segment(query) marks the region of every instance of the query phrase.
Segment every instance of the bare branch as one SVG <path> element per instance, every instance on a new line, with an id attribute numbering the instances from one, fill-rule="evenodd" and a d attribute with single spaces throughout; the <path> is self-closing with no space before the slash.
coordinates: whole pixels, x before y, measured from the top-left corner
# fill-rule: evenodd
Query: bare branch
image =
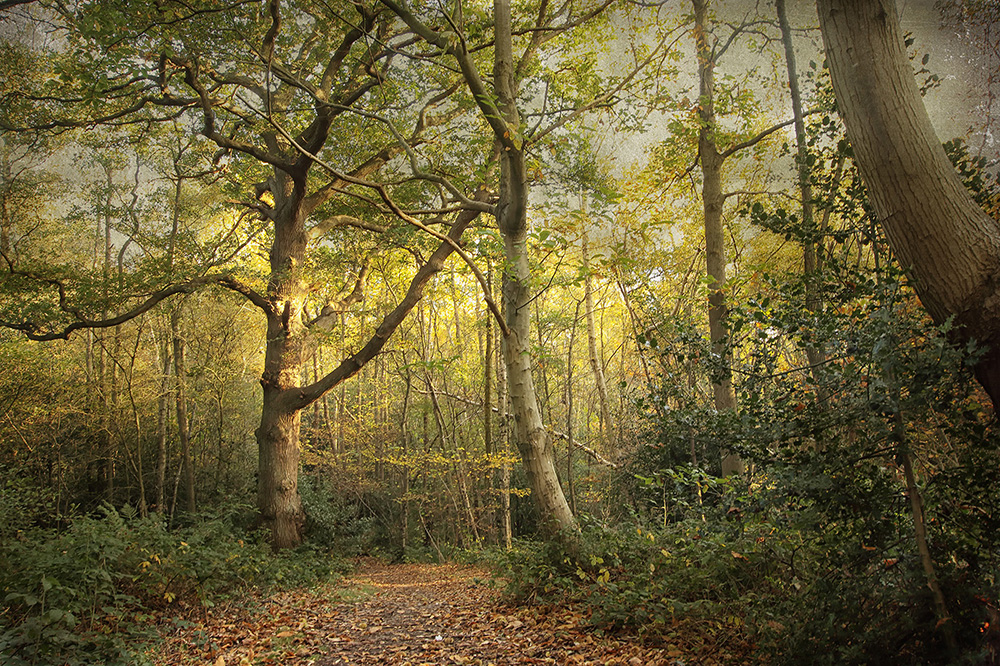
<path id="1" fill-rule="evenodd" d="M 34 278 L 56 287 L 58 291 L 60 309 L 69 314 L 76 316 L 78 320 L 70 323 L 60 330 L 45 331 L 33 321 L 19 322 L 11 322 L 0 320 L 0 327 L 20 331 L 28 338 L 35 341 L 68 340 L 73 332 L 78 330 L 110 328 L 125 323 L 145 313 L 167 298 L 177 294 L 188 294 L 211 284 L 222 286 L 241 294 L 266 313 L 272 313 L 273 309 L 269 301 L 248 286 L 227 274 L 216 274 L 196 278 L 164 288 L 151 294 L 142 303 L 128 311 L 112 318 L 100 320 L 94 320 L 83 316 L 79 308 L 68 304 L 64 285 L 59 280 Z"/>
<path id="2" fill-rule="evenodd" d="M 720 153 L 721 158 L 724 160 L 739 151 L 753 146 L 772 134 L 783 128 L 793 124 L 796 119 L 791 119 L 769 127 L 751 138 L 733 145 Z M 815 108 L 803 113 L 803 117 L 819 113 L 825 110 L 821 108 Z"/>

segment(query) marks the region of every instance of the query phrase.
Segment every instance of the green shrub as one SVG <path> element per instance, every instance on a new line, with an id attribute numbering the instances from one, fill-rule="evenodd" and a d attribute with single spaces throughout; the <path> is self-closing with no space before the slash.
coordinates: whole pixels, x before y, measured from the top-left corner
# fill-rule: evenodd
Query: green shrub
<path id="1" fill-rule="evenodd" d="M 708 522 L 695 518 L 652 529 L 637 523 L 612 527 L 585 523 L 573 554 L 554 542 L 519 542 L 516 548 L 493 559 L 502 578 L 506 581 L 507 592 L 517 598 L 552 602 L 581 601 L 589 608 L 594 625 L 608 629 L 629 628 L 647 632 L 663 632 L 677 620 L 715 620 L 740 625 L 746 596 L 766 582 L 772 571 L 768 550 L 762 548 L 756 532 L 746 530 L 739 520 Z"/>
<path id="2" fill-rule="evenodd" d="M 140 643 L 151 614 L 181 602 L 210 606 L 219 598 L 243 593 L 252 588 L 306 585 L 333 575 L 341 562 L 310 548 L 273 554 L 262 533 L 245 532 L 233 526 L 236 510 L 216 515 L 201 515 L 185 527 L 171 532 L 157 514 L 141 519 L 129 507 L 120 511 L 106 505 L 95 515 L 74 517 L 64 531 L 28 527 L 19 531 L 17 537 L 0 543 L 0 586 L 2 601 L 0 636 L 0 662 L 11 665 L 61 663 L 74 664 L 141 664 Z"/>

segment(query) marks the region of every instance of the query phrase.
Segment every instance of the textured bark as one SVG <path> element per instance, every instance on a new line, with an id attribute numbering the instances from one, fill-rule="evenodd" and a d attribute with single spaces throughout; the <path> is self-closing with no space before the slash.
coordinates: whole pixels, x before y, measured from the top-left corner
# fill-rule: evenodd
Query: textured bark
<path id="1" fill-rule="evenodd" d="M 987 350 L 977 368 L 977 376 L 996 405 L 1000 403 L 1000 260 L 1000 225 L 971 199 L 943 150 L 924 107 L 904 45 L 893 0 L 817 0 L 824 43 L 840 111 L 873 207 L 897 258 L 908 272 L 924 306 L 938 324 L 953 316 L 957 341 L 975 340 Z"/>
<path id="2" fill-rule="evenodd" d="M 714 105 L 714 57 L 705 32 L 708 4 L 708 0 L 693 0 L 695 15 L 695 35 L 700 86 L 699 109 L 700 128 L 699 135 L 699 157 L 703 173 L 702 192 L 706 246 L 706 268 L 709 281 L 709 327 L 713 353 L 723 365 L 722 375 L 713 381 L 714 404 L 717 411 L 733 411 L 737 406 L 729 368 L 731 360 L 727 344 L 726 263 L 723 221 L 723 209 L 725 198 L 722 188 L 722 167 L 725 160 L 713 138 L 716 128 Z M 743 473 L 745 465 L 738 455 L 723 450 L 722 459 L 722 474 Z"/>
<path id="3" fill-rule="evenodd" d="M 305 517 L 298 491 L 299 441 L 302 405 L 291 406 L 285 396 L 301 386 L 306 328 L 303 317 L 303 308 L 307 293 L 301 274 L 307 243 L 303 205 L 305 185 L 304 176 L 294 179 L 287 173 L 276 170 L 268 183 L 274 198 L 274 239 L 269 253 L 270 275 L 266 296 L 273 306 L 267 314 L 267 339 L 262 377 L 263 400 L 261 422 L 256 434 L 258 445 L 258 505 L 261 523 L 272 534 L 272 544 L 276 549 L 297 546 L 301 541 Z"/>
<path id="4" fill-rule="evenodd" d="M 560 484 L 555 466 L 554 449 L 543 425 L 532 374 L 530 347 L 530 271 L 527 244 L 527 209 L 528 191 L 524 151 L 520 140 L 510 141 L 512 133 L 520 134 L 520 117 L 516 106 L 517 92 L 514 75 L 510 0 L 496 0 L 494 7 L 496 38 L 494 71 L 500 108 L 508 137 L 501 156 L 501 178 L 496 217 L 504 241 L 506 261 L 503 277 L 503 295 L 506 323 L 510 333 L 503 345 L 509 394 L 514 420 L 515 438 L 538 512 L 542 532 L 550 536 L 575 529 L 575 521 Z"/>

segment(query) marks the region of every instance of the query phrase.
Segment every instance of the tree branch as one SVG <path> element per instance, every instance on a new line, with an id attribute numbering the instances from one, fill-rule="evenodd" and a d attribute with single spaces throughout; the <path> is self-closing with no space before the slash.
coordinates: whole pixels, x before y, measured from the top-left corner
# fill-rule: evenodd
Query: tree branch
<path id="1" fill-rule="evenodd" d="M 509 128 L 494 100 L 495 96 L 490 93 L 482 79 L 463 41 L 456 36 L 449 38 L 454 33 L 440 33 L 426 26 L 404 5 L 392 0 L 380 0 L 387 6 L 417 34 L 430 44 L 455 57 L 466 83 L 485 119 L 493 131 L 497 139 L 504 147 L 514 150 L 520 150 L 517 127 Z"/>
<path id="2" fill-rule="evenodd" d="M 785 127 L 794 124 L 795 120 L 794 118 L 769 127 L 748 140 L 735 144 L 719 154 L 723 160 L 741 150 L 754 146 L 768 136 Z M 826 110 L 821 108 L 814 108 L 803 113 L 803 117 L 819 113 Z"/>
<path id="3" fill-rule="evenodd" d="M 342 362 L 339 366 L 319 380 L 308 386 L 286 390 L 280 398 L 288 409 L 300 410 L 311 404 L 340 383 L 358 373 L 364 365 L 378 354 L 391 336 L 420 299 L 427 282 L 444 267 L 445 261 L 455 250 L 464 231 L 480 213 L 476 211 L 462 210 L 451 229 L 446 240 L 442 242 L 425 264 L 420 267 L 412 279 L 406 295 L 394 309 L 386 315 L 375 332 L 363 348 Z"/>
<path id="4" fill-rule="evenodd" d="M 473 272 L 480 284 L 484 299 L 505 337 L 509 336 L 510 332 L 498 307 L 490 295 L 485 277 L 475 263 L 450 234 L 446 236 L 428 227 L 401 209 L 391 198 L 383 185 L 343 174 L 317 156 L 310 153 L 301 146 L 280 126 L 274 125 L 278 132 L 298 150 L 309 157 L 336 178 L 375 190 L 393 213 L 401 219 L 445 243 L 463 259 Z M 463 209 L 452 229 L 459 225 L 464 215 L 471 215 L 469 222 L 481 213 L 479 204 L 485 204 L 489 193 L 483 188 L 479 188 L 467 207 L 463 202 Z M 490 212 L 494 210 L 494 206 L 488 206 Z"/>
<path id="5" fill-rule="evenodd" d="M 94 320 L 83 316 L 79 308 L 68 304 L 64 285 L 58 280 L 34 277 L 57 288 L 59 295 L 59 305 L 61 310 L 76 317 L 78 321 L 72 322 L 60 330 L 50 331 L 43 331 L 39 325 L 31 321 L 21 322 L 11 322 L 0 320 L 0 327 L 22 332 L 27 338 L 35 341 L 68 340 L 73 332 L 79 330 L 109 328 L 125 323 L 145 313 L 170 296 L 191 293 L 203 287 L 214 284 L 225 287 L 242 295 L 266 313 L 272 313 L 273 309 L 270 303 L 256 291 L 227 274 L 216 274 L 196 278 L 170 286 L 153 293 L 139 305 L 128 311 L 112 318 L 100 320 Z"/>

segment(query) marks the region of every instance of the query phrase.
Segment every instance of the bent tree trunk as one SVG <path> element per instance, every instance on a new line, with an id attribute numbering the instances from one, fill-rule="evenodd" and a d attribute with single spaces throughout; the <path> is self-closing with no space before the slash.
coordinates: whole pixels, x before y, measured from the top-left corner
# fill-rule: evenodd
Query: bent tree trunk
<path id="1" fill-rule="evenodd" d="M 937 324 L 954 317 L 956 341 L 975 341 L 985 348 L 975 373 L 997 407 L 1000 403 L 1000 225 L 972 200 L 948 159 L 934 131 L 922 102 L 906 52 L 894 0 L 818 0 L 820 24 L 837 100 L 858 165 L 877 216 L 900 263 L 908 271 L 920 299 Z"/>

